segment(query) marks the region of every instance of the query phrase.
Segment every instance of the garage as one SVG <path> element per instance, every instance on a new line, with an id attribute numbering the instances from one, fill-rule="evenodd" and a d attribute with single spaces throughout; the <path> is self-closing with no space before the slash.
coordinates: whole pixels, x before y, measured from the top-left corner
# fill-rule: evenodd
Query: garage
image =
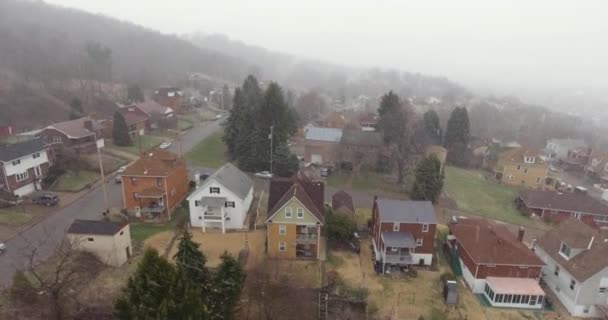
<path id="1" fill-rule="evenodd" d="M 322 156 L 319 154 L 311 154 L 311 163 L 320 164 L 322 163 Z"/>
<path id="2" fill-rule="evenodd" d="M 34 183 L 31 183 L 24 186 L 14 190 L 13 193 L 15 195 L 21 197 L 28 195 L 34 192 L 35 191 L 35 187 Z"/>

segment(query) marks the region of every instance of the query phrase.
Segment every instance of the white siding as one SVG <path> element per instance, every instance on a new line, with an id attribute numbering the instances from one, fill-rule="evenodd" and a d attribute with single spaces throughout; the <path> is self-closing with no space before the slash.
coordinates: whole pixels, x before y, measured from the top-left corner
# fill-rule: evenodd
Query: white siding
<path id="1" fill-rule="evenodd" d="M 463 273 L 463 277 L 465 281 L 469 287 L 473 292 L 474 293 L 484 293 L 485 281 L 484 279 L 476 279 L 473 274 L 476 270 L 469 270 L 461 259 L 459 258 Z"/>
<path id="2" fill-rule="evenodd" d="M 48 162 L 48 158 L 46 150 L 42 150 L 38 158 L 33 158 L 33 155 L 29 155 L 25 157 L 18 159 L 13 160 L 20 160 L 20 163 L 14 166 L 11 161 L 5 163 L 6 176 L 11 176 L 17 174 L 22 173 L 26 171 L 30 168 L 36 167 Z"/>
<path id="3" fill-rule="evenodd" d="M 130 226 L 126 225 L 122 230 L 113 236 L 105 235 L 67 234 L 69 241 L 75 245 L 81 250 L 90 252 L 94 254 L 104 263 L 111 266 L 119 266 L 128 261 L 127 250 L 128 250 L 131 256 L 133 254 L 131 242 L 130 230 Z M 89 241 L 90 237 L 93 241 Z"/>
<path id="4" fill-rule="evenodd" d="M 421 259 L 424 259 L 424 265 L 430 266 L 432 263 L 433 254 L 432 254 L 412 253 L 413 264 L 415 265 L 419 265 L 418 264 Z"/>

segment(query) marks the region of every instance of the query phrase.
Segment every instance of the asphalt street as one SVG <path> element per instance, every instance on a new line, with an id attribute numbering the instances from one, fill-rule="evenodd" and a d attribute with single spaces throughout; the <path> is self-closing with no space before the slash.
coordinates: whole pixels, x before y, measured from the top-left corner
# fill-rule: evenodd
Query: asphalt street
<path id="1" fill-rule="evenodd" d="M 64 237 L 65 233 L 74 219 L 100 219 L 104 210 L 103 192 L 100 184 L 79 199 L 67 206 L 50 213 L 48 217 L 15 237 L 5 242 L 7 249 L 0 257 L 0 286 L 5 287 L 9 285 L 16 270 L 26 268 L 32 250 L 36 250 L 36 257 L 38 261 L 42 261 L 50 257 Z M 199 142 L 207 137 L 219 128 L 222 121 L 208 122 L 202 126 L 193 128 L 181 136 L 181 148 L 183 153 L 188 152 Z M 122 207 L 122 194 L 120 185 L 114 183 L 113 176 L 109 176 L 106 184 L 108 195 L 108 200 L 110 207 Z M 177 153 L 179 143 L 175 141 L 169 150 Z"/>

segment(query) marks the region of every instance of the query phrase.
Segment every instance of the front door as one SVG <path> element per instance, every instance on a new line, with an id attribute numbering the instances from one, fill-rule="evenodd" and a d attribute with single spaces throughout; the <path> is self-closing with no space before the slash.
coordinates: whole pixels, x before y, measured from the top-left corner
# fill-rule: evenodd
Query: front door
<path id="1" fill-rule="evenodd" d="M 125 248 L 126 252 L 127 259 L 130 259 L 131 258 L 131 254 L 130 249 L 131 248 L 127 247 Z"/>

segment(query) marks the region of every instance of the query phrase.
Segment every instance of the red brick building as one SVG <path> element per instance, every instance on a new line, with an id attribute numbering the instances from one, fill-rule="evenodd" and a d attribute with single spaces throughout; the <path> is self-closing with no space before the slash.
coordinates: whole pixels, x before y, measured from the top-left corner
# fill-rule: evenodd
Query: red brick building
<path id="1" fill-rule="evenodd" d="M 94 153 L 98 147 L 101 148 L 104 146 L 104 121 L 100 120 L 96 120 L 89 117 L 83 117 L 83 118 L 56 123 L 46 127 L 39 134 L 43 141 L 50 146 L 53 151 L 57 151 L 62 148 L 67 148 L 81 154 Z"/>
<path id="2" fill-rule="evenodd" d="M 121 176 L 122 182 L 124 208 L 136 217 L 146 221 L 163 221 L 171 219 L 171 213 L 187 196 L 189 189 L 189 183 L 185 161 L 174 154 L 165 150 L 156 149 L 142 155 L 139 159 L 127 167 Z"/>
<path id="3" fill-rule="evenodd" d="M 386 270 L 390 266 L 431 265 L 433 259 L 435 234 L 437 221 L 432 204 L 428 201 L 408 201 L 381 199 L 375 198 L 372 209 L 372 223 L 371 234 L 376 264 L 382 264 L 382 270 Z"/>
<path id="4" fill-rule="evenodd" d="M 184 99 L 182 89 L 175 87 L 163 87 L 157 89 L 154 93 L 154 100 L 161 105 L 172 109 L 176 112 L 180 112 L 184 103 Z"/>
<path id="5" fill-rule="evenodd" d="M 465 281 L 474 293 L 486 295 L 486 299 L 494 306 L 526 308 L 540 308 L 544 299 L 544 293 L 538 283 L 544 263 L 523 243 L 524 229 L 520 229 L 517 236 L 509 231 L 504 225 L 495 224 L 483 219 L 462 218 L 457 221 L 450 223 L 448 241 L 446 245 L 452 266 L 457 274 L 461 272 Z"/>
<path id="6" fill-rule="evenodd" d="M 573 193 L 569 192 L 563 193 L 547 190 L 523 190 L 516 201 L 520 210 L 529 216 L 534 215 L 553 222 L 558 223 L 572 217 L 584 222 L 592 226 L 602 226 L 608 224 L 608 207 L 601 202 L 585 194 L 575 192 Z"/>

